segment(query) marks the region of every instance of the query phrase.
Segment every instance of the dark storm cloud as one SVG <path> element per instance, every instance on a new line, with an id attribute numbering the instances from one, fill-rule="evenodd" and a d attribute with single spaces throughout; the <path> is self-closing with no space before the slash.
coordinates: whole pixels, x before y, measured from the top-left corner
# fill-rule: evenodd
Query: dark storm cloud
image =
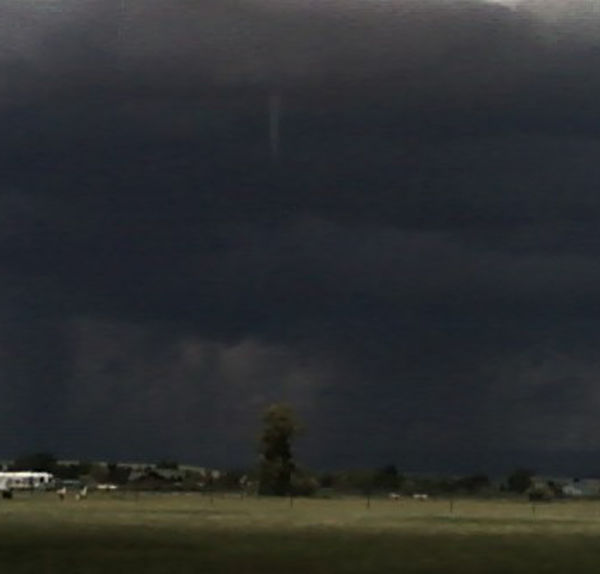
<path id="1" fill-rule="evenodd" d="M 256 414 L 266 403 L 283 398 L 294 402 L 301 411 L 305 410 L 323 374 L 311 371 L 311 366 L 299 360 L 286 347 L 264 344 L 252 339 L 228 345 L 191 336 L 169 341 L 160 335 L 134 325 L 83 318 L 70 325 L 69 347 L 74 358 L 67 392 L 69 397 L 67 418 L 71 431 L 81 435 L 91 448 L 108 456 L 131 457 L 133 453 L 143 456 L 175 456 L 179 458 L 205 458 L 213 463 L 228 464 L 228 451 L 239 457 L 239 442 L 248 442 L 251 449 L 255 444 L 257 432 L 248 434 L 249 430 L 257 430 Z M 107 417 L 112 423 L 101 436 L 94 427 L 98 425 L 104 427 L 102 417 Z M 169 421 L 168 429 L 156 427 L 158 420 Z M 118 444 L 123 436 L 129 436 L 129 442 Z"/>
<path id="2" fill-rule="evenodd" d="M 500 456 L 594 451 L 595 364 L 586 355 L 596 340 L 600 278 L 597 198 L 600 52 L 590 15 L 583 34 L 580 21 L 525 2 L 516 8 L 475 2 L 398 2 L 144 1 L 29 2 L 8 0 L 0 8 L 0 77 L 1 150 L 0 241 L 2 344 L 0 375 L 6 398 L 2 403 L 3 442 L 11 453 L 47 442 L 47 446 L 73 456 L 95 454 L 128 458 L 174 455 L 206 462 L 248 457 L 253 445 L 244 438 L 264 404 L 281 396 L 295 403 L 309 422 L 304 455 L 319 463 L 328 458 L 348 464 L 392 460 L 414 467 L 493 466 Z M 277 96 L 281 103 L 278 157 L 271 154 L 268 105 Z M 17 437 L 9 430 L 21 421 L 30 429 Z"/>
<path id="3" fill-rule="evenodd" d="M 96 0 L 82 3 L 52 2 L 47 4 L 7 2 L 4 7 L 2 34 L 11 47 L 4 57 L 5 65 L 17 75 L 5 88 L 9 94 L 22 84 L 28 88 L 25 97 L 37 97 L 32 84 L 48 93 L 80 89 L 114 90 L 119 96 L 128 90 L 151 90 L 151 97 L 167 95 L 189 98 L 212 87 L 281 87 L 318 93 L 322 100 L 329 90 L 333 99 L 343 92 L 352 99 L 357 96 L 387 100 L 426 98 L 428 102 L 449 105 L 448 96 L 483 98 L 486 104 L 502 105 L 518 89 L 542 80 L 571 55 L 568 49 L 556 52 L 553 32 L 526 13 L 515 13 L 502 6 L 468 2 L 453 5 L 445 2 L 357 2 L 313 4 L 264 1 L 238 3 L 209 1 L 199 3 L 128 0 L 124 2 Z M 451 103 L 460 107 L 472 103 L 465 99 Z M 592 61 L 579 65 L 591 70 Z"/>

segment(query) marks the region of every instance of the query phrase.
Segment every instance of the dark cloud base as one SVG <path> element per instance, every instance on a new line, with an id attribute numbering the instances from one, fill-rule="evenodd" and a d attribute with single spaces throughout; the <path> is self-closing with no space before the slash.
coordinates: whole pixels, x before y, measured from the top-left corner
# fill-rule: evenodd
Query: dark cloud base
<path id="1" fill-rule="evenodd" d="M 0 22 L 19 21 L 19 26 L 0 25 L 0 39 L 12 48 L 1 57 L 0 220 L 1 303 L 0 435 L 6 456 L 46 447 L 64 456 L 133 459 L 171 458 L 225 466 L 252 460 L 260 410 L 271 400 L 289 400 L 306 420 L 307 433 L 298 446 L 304 460 L 322 467 L 394 463 L 405 469 L 500 472 L 524 463 L 553 472 L 595 473 L 599 431 L 595 419 L 598 364 L 593 360 L 599 311 L 598 164 L 598 46 L 589 17 L 585 34 L 574 19 L 543 20 L 531 2 L 512 10 L 500 5 L 436 2 L 307 6 L 256 1 L 231 6 L 226 2 L 125 3 L 100 0 L 42 7 L 10 0 L 0 8 Z M 269 100 L 281 98 L 280 151 L 274 158 L 269 137 Z"/>

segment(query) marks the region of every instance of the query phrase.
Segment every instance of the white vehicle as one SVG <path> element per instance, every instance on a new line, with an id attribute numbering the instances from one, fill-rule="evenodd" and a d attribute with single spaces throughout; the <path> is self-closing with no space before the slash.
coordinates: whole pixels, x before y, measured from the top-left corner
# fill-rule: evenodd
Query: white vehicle
<path id="1" fill-rule="evenodd" d="M 98 484 L 96 485 L 96 489 L 102 491 L 114 491 L 118 489 L 117 485 L 109 483 L 101 483 L 103 484 Z"/>
<path id="2" fill-rule="evenodd" d="M 14 490 L 48 490 L 54 488 L 55 484 L 54 476 L 50 473 L 46 472 L 24 471 L 2 471 L 0 474 L 0 491 L 3 495 L 7 492 L 11 492 Z"/>

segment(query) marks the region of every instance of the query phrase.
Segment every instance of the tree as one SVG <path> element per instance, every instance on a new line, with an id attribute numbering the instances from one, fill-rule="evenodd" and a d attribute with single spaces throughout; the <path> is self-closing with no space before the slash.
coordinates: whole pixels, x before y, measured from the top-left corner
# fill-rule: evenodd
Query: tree
<path id="1" fill-rule="evenodd" d="M 282 496 L 291 493 L 292 477 L 295 467 L 292 451 L 292 441 L 300 429 L 293 411 L 290 406 L 283 404 L 273 404 L 266 409 L 263 416 L 263 427 L 260 442 L 259 493 Z"/>
<path id="2" fill-rule="evenodd" d="M 297 496 L 302 496 L 307 497 L 315 494 L 319 487 L 319 481 L 310 471 L 301 468 L 295 467 L 291 479 L 291 487 L 290 494 Z"/>
<path id="3" fill-rule="evenodd" d="M 93 463 L 91 466 L 89 475 L 95 482 L 99 483 L 103 483 L 108 481 L 109 474 L 109 470 L 107 464 L 97 463 Z"/>
<path id="4" fill-rule="evenodd" d="M 403 480 L 403 476 L 400 476 L 395 465 L 390 464 L 377 471 L 374 477 L 374 488 L 383 491 L 394 491 L 398 490 Z"/>
<path id="5" fill-rule="evenodd" d="M 516 470 L 508 477 L 507 482 L 508 490 L 519 493 L 523 493 L 531 487 L 533 483 L 532 478 L 534 473 L 530 470 L 521 468 Z"/>
<path id="6" fill-rule="evenodd" d="M 457 480 L 454 484 L 456 490 L 470 493 L 474 493 L 489 488 L 491 483 L 488 476 L 484 474 L 476 474 L 463 477 Z"/>

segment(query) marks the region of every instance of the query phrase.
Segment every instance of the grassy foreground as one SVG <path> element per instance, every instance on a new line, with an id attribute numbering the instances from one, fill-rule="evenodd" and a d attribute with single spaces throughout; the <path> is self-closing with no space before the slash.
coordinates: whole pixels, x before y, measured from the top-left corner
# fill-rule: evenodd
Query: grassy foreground
<path id="1" fill-rule="evenodd" d="M 524 502 L 496 501 L 456 501 L 451 513 L 449 501 L 372 501 L 369 509 L 362 499 L 330 500 L 295 500 L 292 508 L 288 500 L 268 499 L 210 498 L 197 495 L 96 495 L 78 502 L 71 498 L 61 502 L 49 494 L 23 494 L 10 501 L 0 500 L 0 572 L 23 573 L 193 573 L 376 573 L 553 572 L 600 572 L 600 502 L 560 502 L 533 506 Z"/>

